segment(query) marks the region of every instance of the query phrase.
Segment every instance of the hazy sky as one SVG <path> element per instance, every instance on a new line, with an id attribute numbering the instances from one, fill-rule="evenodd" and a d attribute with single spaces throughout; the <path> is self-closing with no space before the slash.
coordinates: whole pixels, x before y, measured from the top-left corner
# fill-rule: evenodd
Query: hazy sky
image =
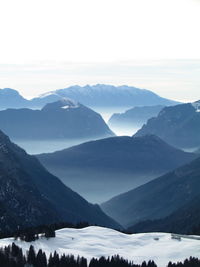
<path id="1" fill-rule="evenodd" d="M 0 88 L 7 87 L 16 88 L 27 97 L 31 97 L 42 92 L 75 84 L 107 83 L 118 84 L 128 84 L 151 89 L 163 96 L 181 100 L 189 100 L 200 99 L 200 39 L 199 35 L 200 19 L 200 0 L 194 0 L 16 0 L 5 0 L 0 2 Z"/>

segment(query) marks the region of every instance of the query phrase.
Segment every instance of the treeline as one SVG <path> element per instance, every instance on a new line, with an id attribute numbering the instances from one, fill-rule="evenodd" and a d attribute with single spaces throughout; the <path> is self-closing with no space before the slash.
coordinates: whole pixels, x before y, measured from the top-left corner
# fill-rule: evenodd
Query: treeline
<path id="1" fill-rule="evenodd" d="M 16 241 L 18 239 L 28 242 L 34 241 L 36 240 L 40 237 L 44 237 L 48 238 L 55 237 L 55 231 L 59 229 L 66 228 L 74 228 L 79 229 L 84 228 L 89 226 L 90 225 L 86 222 L 82 222 L 75 224 L 70 223 L 66 222 L 60 222 L 62 223 L 58 223 L 47 225 L 43 225 L 31 227 L 23 229 L 19 229 L 13 232 L 4 232 L 0 233 L 0 238 L 14 237 Z"/>
<path id="2" fill-rule="evenodd" d="M 93 258 L 89 261 L 83 257 L 75 257 L 72 255 L 64 255 L 64 254 L 60 256 L 57 252 L 51 253 L 48 258 L 45 253 L 41 249 L 37 252 L 35 252 L 34 247 L 31 245 L 26 255 L 24 255 L 22 249 L 18 247 L 15 243 L 11 245 L 0 249 L 0 266 L 3 267 L 157 267 L 154 261 L 145 262 L 145 261 L 141 264 L 136 264 L 132 261 L 126 260 L 118 255 L 106 258 L 104 257 L 97 258 Z M 168 263 L 167 267 L 200 267 L 200 260 L 197 258 L 191 257 L 183 262 L 174 263 L 170 262 Z"/>
<path id="3" fill-rule="evenodd" d="M 152 261 L 147 262 L 149 263 L 143 262 L 141 265 L 135 264 L 132 262 L 124 259 L 117 255 L 108 258 L 102 257 L 98 259 L 93 258 L 89 261 L 83 257 L 78 257 L 76 258 L 72 255 L 64 255 L 60 256 L 56 251 L 47 258 L 46 254 L 40 249 L 36 254 L 33 246 L 31 245 L 27 254 L 28 255 L 23 255 L 23 250 L 14 244 L 14 243 L 10 246 L 8 246 L 0 250 L 0 266 L 3 267 L 62 267 L 157 267 L 157 265 Z"/>
<path id="4" fill-rule="evenodd" d="M 170 262 L 169 263 L 167 267 L 200 267 L 200 261 L 199 259 L 194 257 L 189 257 L 191 258 L 187 259 L 183 262 L 174 263 Z"/>

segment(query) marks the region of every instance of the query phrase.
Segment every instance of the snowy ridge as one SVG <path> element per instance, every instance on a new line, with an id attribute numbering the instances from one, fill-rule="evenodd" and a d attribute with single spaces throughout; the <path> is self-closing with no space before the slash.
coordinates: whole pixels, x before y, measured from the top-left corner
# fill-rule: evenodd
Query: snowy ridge
<path id="1" fill-rule="evenodd" d="M 38 98 L 44 98 L 48 96 L 54 95 L 58 96 L 59 95 L 55 92 L 57 91 L 50 91 L 39 95 Z"/>
<path id="2" fill-rule="evenodd" d="M 148 233 L 127 235 L 111 229 L 100 227 L 92 226 L 82 229 L 63 229 L 56 231 L 56 238 L 47 239 L 43 238 L 30 243 L 23 241 L 16 241 L 12 238 L 2 239 L 0 241 L 0 247 L 6 246 L 14 242 L 19 246 L 23 248 L 24 252 L 28 250 L 31 243 L 37 251 L 41 248 L 48 255 L 56 250 L 60 254 L 73 254 L 76 256 L 80 255 L 90 259 L 94 257 L 98 258 L 102 256 L 106 257 L 118 254 L 126 259 L 132 260 L 136 263 L 142 263 L 142 261 L 154 260 L 159 267 L 165 267 L 169 261 L 177 262 L 178 261 L 182 261 L 190 256 L 199 257 L 200 253 L 200 240 L 191 239 L 182 237 L 181 240 L 171 238 L 171 234 L 165 233 Z"/>
<path id="3" fill-rule="evenodd" d="M 63 94 L 69 93 L 76 92 L 77 95 L 79 93 L 90 96 L 89 95 L 94 93 L 95 92 L 102 93 L 102 91 L 105 91 L 111 93 L 116 94 L 116 92 L 124 93 L 126 94 L 128 92 L 133 95 L 139 94 L 142 91 L 149 91 L 145 89 L 141 89 L 131 86 L 124 85 L 118 86 L 103 84 L 97 84 L 95 85 L 87 85 L 83 86 L 75 85 L 62 89 L 59 89 L 47 92 L 40 95 L 39 94 L 39 98 L 42 98 L 53 95 L 60 96 Z"/>
<path id="4" fill-rule="evenodd" d="M 80 105 L 78 102 L 73 100 L 69 98 L 64 97 L 64 99 L 63 97 L 60 101 L 63 106 L 60 107 L 63 109 L 74 108 L 78 108 Z"/>

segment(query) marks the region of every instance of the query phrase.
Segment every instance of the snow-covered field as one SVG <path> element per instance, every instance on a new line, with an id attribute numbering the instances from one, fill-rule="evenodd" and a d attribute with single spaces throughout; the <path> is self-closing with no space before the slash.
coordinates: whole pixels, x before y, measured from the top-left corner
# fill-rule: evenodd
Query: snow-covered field
<path id="1" fill-rule="evenodd" d="M 44 238 L 38 240 L 30 243 L 17 240 L 16 242 L 13 238 L 1 239 L 0 242 L 0 247 L 9 245 L 15 242 L 18 246 L 22 247 L 24 251 L 28 250 L 30 244 L 34 245 L 36 250 L 41 249 L 47 253 L 48 255 L 56 250 L 60 254 L 71 254 L 83 256 L 89 259 L 93 257 L 108 256 L 119 254 L 119 255 L 136 263 L 140 263 L 143 261 L 154 260 L 157 264 L 160 267 L 166 266 L 169 261 L 178 262 L 176 261 L 181 261 L 190 256 L 200 257 L 200 240 L 196 240 L 188 238 L 181 238 L 181 242 L 175 239 L 171 239 L 171 235 L 166 233 L 151 233 L 127 235 L 107 228 L 93 226 L 82 229 L 63 229 L 56 231 L 56 238 L 52 238 L 48 240 Z"/>

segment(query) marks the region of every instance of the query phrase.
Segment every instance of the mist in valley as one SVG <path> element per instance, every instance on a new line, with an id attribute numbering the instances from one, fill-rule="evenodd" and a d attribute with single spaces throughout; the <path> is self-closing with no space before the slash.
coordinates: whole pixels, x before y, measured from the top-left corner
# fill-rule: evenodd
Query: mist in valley
<path id="1" fill-rule="evenodd" d="M 94 140 L 96 139 L 60 139 L 40 140 L 30 140 L 24 139 L 26 140 L 20 139 L 12 139 L 13 142 L 18 145 L 22 148 L 29 154 L 34 155 L 44 153 L 49 153 L 65 149 L 73 146 L 78 145 L 85 142 Z"/>
<path id="2" fill-rule="evenodd" d="M 100 168 L 99 169 L 85 168 L 78 169 L 77 167 L 73 168 L 69 167 L 66 172 L 66 167 L 59 166 L 59 168 L 52 163 L 46 166 L 45 167 L 53 174 L 61 179 L 63 183 L 92 203 L 101 203 L 115 196 L 133 189 L 165 173 L 159 171 L 156 173 L 138 173 L 138 174 L 128 171 L 119 172 L 114 169 L 110 170 L 104 170 Z M 62 150 L 85 142 L 95 140 L 91 138 L 92 139 L 71 139 L 37 140 L 24 140 L 20 139 L 11 140 L 21 147 L 26 150 L 27 153 L 34 155 L 45 153 L 49 153 Z M 141 127 L 143 123 L 138 123 L 131 126 L 127 124 L 120 127 L 111 125 L 110 128 L 117 136 L 133 136 Z M 121 112 L 125 110 L 120 109 L 122 108 L 105 110 L 96 108 L 105 121 L 107 123 L 113 112 Z M 185 149 L 185 151 L 190 152 L 197 150 L 197 148 L 193 148 L 189 149 Z"/>
<path id="3" fill-rule="evenodd" d="M 110 171 L 95 170 L 89 169 L 81 169 L 73 168 L 75 169 L 69 168 L 66 173 L 66 168 L 62 169 L 63 168 L 57 168 L 53 166 L 50 166 L 46 168 L 53 174 L 60 178 L 65 185 L 69 186 L 73 190 L 78 193 L 91 203 L 97 203 L 99 204 L 110 199 L 111 198 L 119 194 L 126 192 L 143 184 L 164 173 L 158 173 L 157 175 L 153 175 L 145 173 L 142 176 L 141 173 L 137 175 L 130 172 L 118 172 L 114 170 Z"/>
<path id="4" fill-rule="evenodd" d="M 99 138 L 92 138 L 70 139 L 47 139 L 35 140 L 19 139 L 11 138 L 14 143 L 15 143 L 24 149 L 28 153 L 33 155 L 38 154 L 45 153 L 49 153 L 65 149 L 88 141 L 96 140 Z M 115 126 L 110 127 L 111 130 L 118 136 L 131 136 L 135 133 L 140 129 L 140 125 L 134 125 L 130 127 L 128 126 L 121 127 Z M 94 108 L 94 110 L 100 114 L 106 123 L 107 123 L 112 114 L 125 111 L 128 108 L 124 107 L 124 108 L 121 107 L 117 108 L 118 107 L 110 109 L 100 108 Z M 142 122 L 141 125 L 142 127 Z"/>

